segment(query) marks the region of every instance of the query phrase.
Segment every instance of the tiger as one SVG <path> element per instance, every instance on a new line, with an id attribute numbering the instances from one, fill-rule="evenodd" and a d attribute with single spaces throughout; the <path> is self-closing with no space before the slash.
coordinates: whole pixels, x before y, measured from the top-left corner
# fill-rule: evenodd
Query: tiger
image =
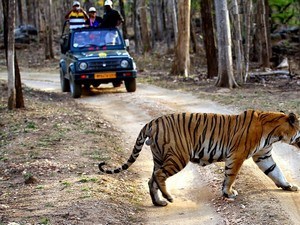
<path id="1" fill-rule="evenodd" d="M 97 165 L 102 173 L 112 174 L 127 170 L 137 159 L 142 149 L 144 144 L 149 145 L 153 156 L 154 166 L 153 172 L 148 184 L 152 203 L 156 206 L 166 206 L 169 202 L 173 202 L 173 198 L 167 190 L 166 183 L 166 179 L 179 172 L 190 162 L 204 166 L 216 162 L 225 161 L 225 166 L 224 173 L 225 175 L 222 187 L 222 193 L 225 198 L 235 199 L 239 193 L 233 188 L 237 176 L 242 165 L 245 160 L 251 157 L 255 163 L 275 184 L 278 187 L 288 191 L 298 191 L 298 186 L 289 183 L 272 157 L 272 144 L 280 141 L 292 145 L 299 145 L 300 141 L 300 131 L 299 120 L 294 113 L 272 112 L 249 109 L 240 114 L 232 115 L 209 113 L 175 113 L 161 116 L 144 125 L 137 138 L 131 154 L 126 163 L 115 169 L 108 169 L 102 168 L 107 164 L 103 161 Z M 159 197 L 159 191 L 161 192 L 163 199 Z"/>

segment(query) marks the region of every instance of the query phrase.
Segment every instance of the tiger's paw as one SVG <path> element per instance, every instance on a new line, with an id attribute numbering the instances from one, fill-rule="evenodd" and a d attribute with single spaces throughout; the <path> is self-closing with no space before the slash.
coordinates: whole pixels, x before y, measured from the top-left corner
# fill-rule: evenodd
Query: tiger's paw
<path id="1" fill-rule="evenodd" d="M 173 197 L 170 195 L 163 195 L 164 198 L 168 200 L 168 201 L 172 203 L 173 201 Z"/>
<path id="2" fill-rule="evenodd" d="M 291 191 L 295 192 L 299 190 L 299 187 L 295 185 L 290 185 L 285 187 L 281 187 L 283 190 L 287 191 Z"/>
<path id="3" fill-rule="evenodd" d="M 164 207 L 168 205 L 169 204 L 165 201 L 161 200 L 157 200 L 157 201 L 152 203 L 156 206 Z"/>
<path id="4" fill-rule="evenodd" d="M 230 194 L 230 192 L 228 193 L 223 190 L 223 196 L 226 198 L 230 199 L 234 199 L 238 196 L 238 192 L 236 190 L 232 189 L 231 192 Z"/>

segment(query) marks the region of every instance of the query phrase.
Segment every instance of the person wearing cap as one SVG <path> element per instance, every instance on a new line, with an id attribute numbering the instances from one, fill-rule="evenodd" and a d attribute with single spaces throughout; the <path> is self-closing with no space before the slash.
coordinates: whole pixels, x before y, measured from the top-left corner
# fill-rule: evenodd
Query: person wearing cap
<path id="1" fill-rule="evenodd" d="M 88 19 L 88 15 L 87 14 L 80 6 L 80 2 L 76 1 L 74 1 L 73 4 L 72 9 L 65 15 L 65 19 L 70 21 L 70 29 L 74 29 L 77 28 L 82 27 L 85 25 L 85 21 Z"/>
<path id="2" fill-rule="evenodd" d="M 101 27 L 108 28 L 113 28 L 119 26 L 124 20 L 119 11 L 113 9 L 112 6 L 113 4 L 111 0 L 106 0 L 104 4 L 104 8 L 105 14 L 104 12 L 103 20 L 101 26 Z"/>
<path id="3" fill-rule="evenodd" d="M 86 22 L 86 25 L 89 27 L 99 27 L 101 24 L 103 19 L 101 18 L 103 17 L 97 16 L 96 8 L 94 7 L 90 7 L 88 11 L 89 18 Z"/>

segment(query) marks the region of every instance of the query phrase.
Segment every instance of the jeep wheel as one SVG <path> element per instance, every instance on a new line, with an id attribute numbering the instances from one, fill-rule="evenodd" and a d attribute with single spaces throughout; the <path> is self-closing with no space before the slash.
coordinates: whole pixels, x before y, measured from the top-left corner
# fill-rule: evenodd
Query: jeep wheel
<path id="1" fill-rule="evenodd" d="M 116 89 L 116 87 L 120 87 L 122 83 L 122 81 L 113 81 L 112 83 L 114 88 L 115 87 Z"/>
<path id="2" fill-rule="evenodd" d="M 64 77 L 64 73 L 61 67 L 60 69 L 60 78 L 61 88 L 62 92 L 68 92 L 70 91 L 70 87 L 69 80 Z"/>
<path id="3" fill-rule="evenodd" d="M 70 72 L 70 86 L 71 96 L 74 98 L 79 98 L 81 95 L 82 90 L 81 88 L 81 84 L 75 83 L 73 75 Z"/>
<path id="4" fill-rule="evenodd" d="M 95 82 L 91 85 L 95 88 L 96 88 L 100 86 L 100 82 Z"/>
<path id="5" fill-rule="evenodd" d="M 131 78 L 127 80 L 125 80 L 125 85 L 127 92 L 135 92 L 136 90 L 136 80 L 135 78 Z"/>

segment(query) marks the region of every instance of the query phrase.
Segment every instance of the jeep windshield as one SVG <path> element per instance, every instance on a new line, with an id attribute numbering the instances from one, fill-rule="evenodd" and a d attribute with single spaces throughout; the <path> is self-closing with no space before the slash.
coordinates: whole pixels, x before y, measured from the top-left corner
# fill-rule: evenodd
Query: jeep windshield
<path id="1" fill-rule="evenodd" d="M 123 40 L 120 36 L 120 32 L 116 29 L 85 29 L 83 30 L 79 29 L 74 31 L 73 39 L 71 43 L 71 47 L 73 51 L 92 51 L 99 50 L 120 49 L 125 49 L 125 44 L 124 46 Z"/>

